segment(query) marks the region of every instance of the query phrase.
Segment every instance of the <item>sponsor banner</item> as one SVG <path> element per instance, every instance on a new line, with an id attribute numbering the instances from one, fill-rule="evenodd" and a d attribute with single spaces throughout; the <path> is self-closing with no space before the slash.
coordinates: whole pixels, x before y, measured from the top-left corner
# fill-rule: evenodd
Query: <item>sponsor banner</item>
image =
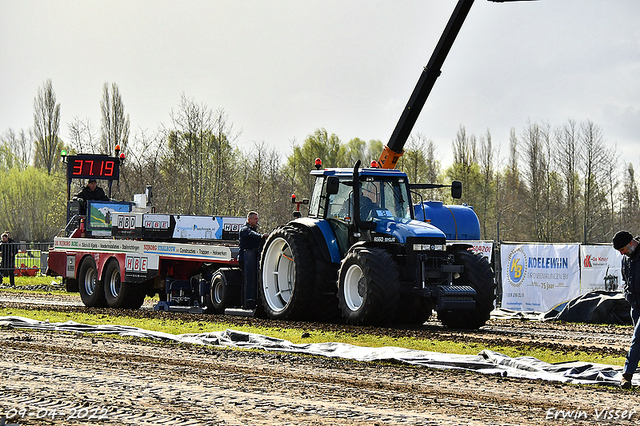
<path id="1" fill-rule="evenodd" d="M 610 245 L 582 245 L 580 248 L 580 259 L 581 275 L 580 294 L 585 294 L 592 291 L 623 291 L 623 284 L 621 272 L 621 265 L 622 255 Z"/>
<path id="2" fill-rule="evenodd" d="M 175 219 L 176 222 L 173 234 L 173 238 L 186 239 L 216 239 L 216 234 L 220 227 L 218 222 L 215 217 L 207 216 L 177 216 L 176 214 Z"/>
<path id="3" fill-rule="evenodd" d="M 493 262 L 492 261 L 492 257 L 494 244 L 493 241 L 466 240 L 459 240 L 461 241 L 456 240 L 450 242 L 459 243 L 464 243 L 469 244 L 473 246 L 472 251 L 481 253 L 485 257 L 488 259 L 489 263 Z"/>
<path id="4" fill-rule="evenodd" d="M 558 305 L 579 296 L 580 287 L 579 244 L 517 245 L 501 244 L 502 281 L 503 289 L 502 307 L 518 311 L 527 311 L 546 312 Z"/>
<path id="5" fill-rule="evenodd" d="M 221 217 L 199 216 L 174 216 L 175 220 L 175 227 L 173 233 L 173 238 L 197 240 L 205 240 L 222 239 L 229 240 L 238 239 L 240 230 L 246 219 L 239 217 Z"/>
<path id="6" fill-rule="evenodd" d="M 128 240 L 110 240 L 100 239 L 55 237 L 54 242 L 55 250 L 107 253 L 123 253 L 130 254 L 132 259 L 138 258 L 142 255 L 147 255 L 148 269 L 157 269 L 158 256 L 165 258 L 170 257 L 178 259 L 188 259 L 208 261 L 228 261 L 232 260 L 230 248 L 224 245 L 177 243 L 136 241 Z"/>
<path id="7" fill-rule="evenodd" d="M 88 222 L 86 225 L 87 230 L 92 231 L 105 231 L 110 232 L 112 225 L 112 219 L 115 213 L 127 213 L 131 211 L 131 203 L 127 202 L 94 201 L 93 201 L 87 201 Z"/>

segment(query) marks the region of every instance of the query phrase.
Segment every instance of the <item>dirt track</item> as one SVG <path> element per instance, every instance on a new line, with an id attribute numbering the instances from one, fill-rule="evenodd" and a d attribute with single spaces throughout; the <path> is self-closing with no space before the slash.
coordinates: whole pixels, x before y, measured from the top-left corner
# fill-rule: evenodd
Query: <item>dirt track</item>
<path id="1" fill-rule="evenodd" d="M 509 425 L 548 424 L 557 415 L 559 424 L 595 424 L 610 416 L 606 424 L 638 424 L 640 413 L 623 410 L 640 410 L 640 394 L 609 387 L 579 386 L 548 382 L 513 379 L 467 372 L 354 362 L 305 356 L 219 349 L 46 332 L 0 329 L 0 345 L 3 355 L 0 365 L 0 407 L 3 414 L 14 414 L 7 422 L 21 424 L 78 424 L 83 423 L 139 425 L 282 425 L 425 425 L 492 424 Z M 514 321 L 495 321 L 479 332 L 450 332 L 433 323 L 418 329 L 367 329 L 381 334 L 426 336 L 436 334 L 457 340 L 485 342 L 499 340 L 516 344 L 533 344 L 571 352 L 578 346 L 601 353 L 625 351 L 630 334 L 630 328 L 545 324 Z M 323 327 L 357 331 L 337 325 L 300 324 L 303 329 Z M 146 311 L 135 311 L 139 315 L 159 314 Z M 259 320 L 237 318 L 238 322 Z M 578 333 L 580 342 L 571 337 Z"/>

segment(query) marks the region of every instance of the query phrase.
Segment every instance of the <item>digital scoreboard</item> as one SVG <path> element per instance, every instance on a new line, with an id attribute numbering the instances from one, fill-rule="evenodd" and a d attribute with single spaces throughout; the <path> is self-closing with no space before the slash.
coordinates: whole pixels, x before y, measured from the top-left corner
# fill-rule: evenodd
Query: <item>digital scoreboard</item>
<path id="1" fill-rule="evenodd" d="M 68 179 L 93 179 L 119 180 L 119 168 L 120 162 L 118 158 L 104 155 L 77 155 L 77 156 L 67 156 L 67 171 Z"/>

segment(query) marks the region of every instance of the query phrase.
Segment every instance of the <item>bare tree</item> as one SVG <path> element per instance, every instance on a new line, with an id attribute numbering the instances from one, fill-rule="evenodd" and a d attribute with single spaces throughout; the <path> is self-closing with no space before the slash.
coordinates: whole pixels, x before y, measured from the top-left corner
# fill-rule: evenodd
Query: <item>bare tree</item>
<path id="1" fill-rule="evenodd" d="M 581 154 L 577 124 L 574 120 L 570 120 L 556 131 L 556 160 L 558 164 L 560 173 L 563 179 L 563 197 L 565 206 L 564 219 L 563 232 L 562 237 L 570 241 L 579 241 L 580 237 L 580 226 L 579 203 L 581 198 L 580 191 L 579 167 L 581 160 Z"/>
<path id="2" fill-rule="evenodd" d="M 640 198 L 634 170 L 632 163 L 628 163 L 626 169 L 623 181 L 623 186 L 620 209 L 621 219 L 621 228 L 627 230 L 636 236 L 640 230 L 638 223 L 638 218 L 640 215 Z"/>
<path id="3" fill-rule="evenodd" d="M 545 215 L 544 196 L 546 182 L 547 160 L 545 151 L 543 135 L 540 126 L 535 123 L 529 123 L 523 132 L 520 142 L 525 167 L 523 175 L 528 189 L 528 193 L 524 203 L 526 207 L 526 211 L 530 218 L 529 222 L 532 227 L 532 235 L 536 241 L 545 241 L 544 213 Z"/>
<path id="4" fill-rule="evenodd" d="M 23 128 L 18 135 L 10 127 L 0 139 L 0 165 L 7 169 L 16 167 L 22 170 L 28 166 L 31 161 L 32 145 L 31 138 L 27 136 Z"/>
<path id="5" fill-rule="evenodd" d="M 101 154 L 113 154 L 116 145 L 120 145 L 121 150 L 125 152 L 128 142 L 130 124 L 129 115 L 124 113 L 124 105 L 116 83 L 112 83 L 110 93 L 108 83 L 104 83 L 103 88 L 103 97 L 100 104 L 102 115 L 101 142 Z"/>
<path id="6" fill-rule="evenodd" d="M 605 231 L 603 239 L 606 241 L 610 241 L 617 230 L 619 225 L 616 214 L 616 208 L 617 192 L 620 184 L 619 179 L 619 169 L 618 171 L 620 160 L 615 144 L 612 148 L 608 149 L 607 161 L 604 167 L 604 173 L 605 177 L 604 182 L 605 191 L 607 196 L 607 207 L 608 215 L 604 229 Z"/>
<path id="7" fill-rule="evenodd" d="M 494 151 L 492 143 L 491 131 L 487 130 L 486 136 L 480 138 L 480 171 L 482 178 L 481 188 L 482 192 L 481 204 L 479 207 L 482 213 L 482 220 L 481 224 L 482 234 L 487 239 L 489 233 L 487 227 L 487 223 L 490 217 L 495 217 L 491 212 L 495 212 L 493 204 L 495 200 L 494 195 L 495 188 Z"/>
<path id="8" fill-rule="evenodd" d="M 425 155 L 426 147 L 427 142 L 423 135 L 419 135 L 415 136 L 411 135 L 407 144 L 406 145 L 403 155 L 399 161 L 398 168 L 407 174 L 410 182 L 422 182 L 426 178 L 427 170 L 427 163 Z"/>
<path id="9" fill-rule="evenodd" d="M 60 104 L 56 103 L 56 97 L 53 89 L 51 80 L 49 78 L 38 91 L 36 98 L 34 100 L 34 132 L 36 148 L 36 165 L 44 167 L 50 175 L 54 170 L 60 167 L 61 162 L 57 160 L 57 156 L 62 144 L 58 136 L 60 120 Z"/>
<path id="10" fill-rule="evenodd" d="M 95 129 L 89 118 L 82 120 L 77 117 L 74 117 L 73 121 L 68 124 L 69 140 L 68 142 L 71 148 L 78 153 L 93 153 L 96 151 L 100 152 L 100 146 L 98 145 L 98 141 Z"/>
<path id="11" fill-rule="evenodd" d="M 585 231 L 585 238 L 592 241 L 592 234 L 596 227 L 601 231 L 601 221 L 607 217 L 603 207 L 606 201 L 606 193 L 603 191 L 605 166 L 608 158 L 608 153 L 605 147 L 601 129 L 592 122 L 588 121 L 581 125 L 580 132 L 580 139 L 583 153 L 582 160 L 582 168 L 584 179 L 584 195 L 583 224 Z"/>

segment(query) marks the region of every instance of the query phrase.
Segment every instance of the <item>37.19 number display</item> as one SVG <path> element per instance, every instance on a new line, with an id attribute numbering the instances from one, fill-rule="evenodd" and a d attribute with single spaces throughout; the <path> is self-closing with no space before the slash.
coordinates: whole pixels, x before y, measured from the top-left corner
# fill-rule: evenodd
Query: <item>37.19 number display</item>
<path id="1" fill-rule="evenodd" d="M 80 156 L 71 156 L 67 157 L 67 167 L 68 177 L 74 179 L 88 179 L 93 178 L 98 179 L 119 180 L 119 162 L 118 158 L 106 156 L 88 156 L 82 155 Z"/>

